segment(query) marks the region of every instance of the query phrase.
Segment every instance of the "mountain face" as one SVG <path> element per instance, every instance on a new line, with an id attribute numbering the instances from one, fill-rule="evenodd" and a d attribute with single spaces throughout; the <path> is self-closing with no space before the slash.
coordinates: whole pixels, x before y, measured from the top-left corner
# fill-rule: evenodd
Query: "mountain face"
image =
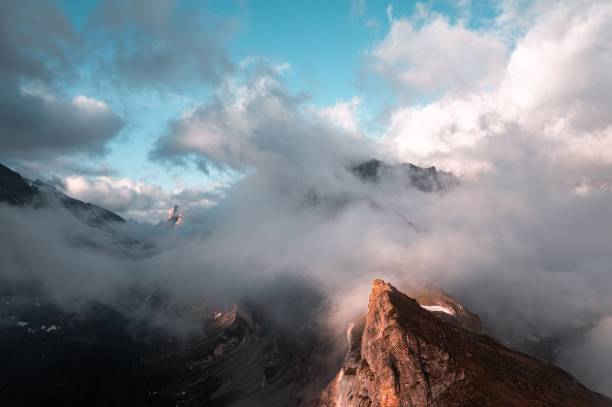
<path id="1" fill-rule="evenodd" d="M 378 406 L 382 407 L 469 406 L 612 406 L 612 400 L 588 390 L 563 370 L 507 348 L 492 338 L 465 329 L 460 321 L 453 325 L 427 309 L 389 284 L 376 279 L 370 295 L 367 315 L 362 326 L 355 327 L 348 332 L 349 349 L 339 373 L 323 392 L 315 405 L 323 407 Z"/>
<path id="2" fill-rule="evenodd" d="M 18 206 L 48 207 L 58 204 L 65 208 L 78 218 L 91 226 L 98 227 L 102 227 L 110 222 L 125 222 L 123 218 L 116 214 L 99 206 L 72 198 L 64 194 L 53 187 L 39 180 L 33 181 L 23 177 L 18 173 L 13 171 L 0 163 L 0 203 L 5 202 L 11 205 Z"/>

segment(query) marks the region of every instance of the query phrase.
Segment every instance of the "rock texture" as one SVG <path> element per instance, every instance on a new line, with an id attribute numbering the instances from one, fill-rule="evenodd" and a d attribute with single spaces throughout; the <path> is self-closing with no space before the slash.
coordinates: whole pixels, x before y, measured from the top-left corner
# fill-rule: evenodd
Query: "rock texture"
<path id="1" fill-rule="evenodd" d="M 452 323 L 423 308 L 419 303 L 381 280 L 376 280 L 371 291 L 367 314 L 363 325 L 356 324 L 348 331 L 349 349 L 340 372 L 324 391 L 315 405 L 328 407 L 373 406 L 387 407 L 464 406 L 612 406 L 612 400 L 588 390 L 563 370 L 507 348 L 492 338 L 463 328 L 457 323 Z"/>

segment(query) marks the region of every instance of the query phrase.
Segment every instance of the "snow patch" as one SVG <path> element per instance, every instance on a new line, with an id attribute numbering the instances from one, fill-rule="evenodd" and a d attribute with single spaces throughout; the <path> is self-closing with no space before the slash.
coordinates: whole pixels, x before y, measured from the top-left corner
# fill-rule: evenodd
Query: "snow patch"
<path id="1" fill-rule="evenodd" d="M 421 305 L 421 307 L 431 312 L 442 312 L 451 315 L 455 315 L 455 311 L 449 308 L 444 307 L 439 305 Z"/>

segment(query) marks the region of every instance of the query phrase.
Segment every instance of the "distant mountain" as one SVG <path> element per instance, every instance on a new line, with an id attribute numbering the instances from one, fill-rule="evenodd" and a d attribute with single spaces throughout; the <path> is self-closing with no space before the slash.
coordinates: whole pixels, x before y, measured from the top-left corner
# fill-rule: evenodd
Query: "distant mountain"
<path id="1" fill-rule="evenodd" d="M 404 163 L 396 165 L 391 165 L 376 159 L 372 159 L 356 165 L 351 168 L 353 173 L 365 182 L 377 183 L 386 179 L 397 178 L 403 185 L 407 187 L 411 186 L 425 192 L 444 191 L 458 184 L 459 180 L 455 175 L 449 172 L 439 171 L 434 166 L 425 168 L 409 163 Z"/>
<path id="2" fill-rule="evenodd" d="M 106 209 L 91 203 L 87 203 L 71 197 L 63 193 L 52 186 L 40 180 L 32 181 L 13 171 L 0 163 L 0 203 L 4 202 L 14 206 L 18 206 L 47 207 L 55 205 L 59 205 L 65 208 L 78 218 L 91 226 L 97 227 L 101 227 L 113 222 L 126 222 L 122 217 Z"/>

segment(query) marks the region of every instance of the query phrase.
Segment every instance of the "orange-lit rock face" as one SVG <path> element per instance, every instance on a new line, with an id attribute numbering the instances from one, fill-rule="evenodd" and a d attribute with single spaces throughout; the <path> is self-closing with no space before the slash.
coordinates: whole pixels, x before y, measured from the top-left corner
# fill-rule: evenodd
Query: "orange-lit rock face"
<path id="1" fill-rule="evenodd" d="M 414 406 L 612 406 L 612 401 L 583 387 L 568 374 L 560 369 L 508 349 L 490 337 L 463 328 L 461 324 L 448 321 L 423 308 L 415 301 L 381 280 L 376 280 L 371 291 L 366 319 L 348 331 L 349 349 L 341 371 L 322 394 L 318 406 L 359 407 L 372 406 L 391 407 Z"/>

